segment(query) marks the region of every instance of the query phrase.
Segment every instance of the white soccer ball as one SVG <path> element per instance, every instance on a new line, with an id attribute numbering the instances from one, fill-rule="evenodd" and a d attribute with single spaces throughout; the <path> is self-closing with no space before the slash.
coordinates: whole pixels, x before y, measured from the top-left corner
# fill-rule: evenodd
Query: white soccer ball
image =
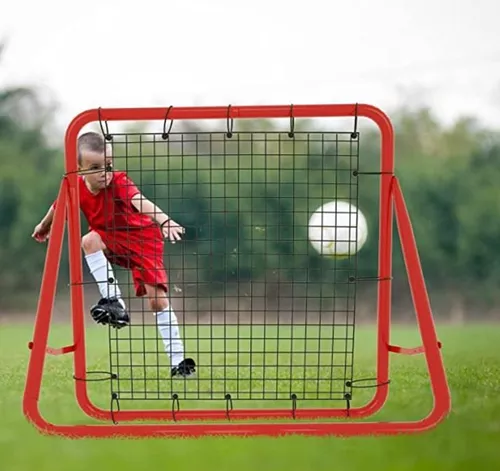
<path id="1" fill-rule="evenodd" d="M 311 244 L 316 251 L 323 256 L 339 258 L 346 258 L 355 254 L 361 249 L 367 240 L 368 232 L 368 225 L 365 217 L 357 207 L 345 201 L 332 201 L 323 205 L 316 210 L 309 219 L 308 232 L 308 236 Z"/>

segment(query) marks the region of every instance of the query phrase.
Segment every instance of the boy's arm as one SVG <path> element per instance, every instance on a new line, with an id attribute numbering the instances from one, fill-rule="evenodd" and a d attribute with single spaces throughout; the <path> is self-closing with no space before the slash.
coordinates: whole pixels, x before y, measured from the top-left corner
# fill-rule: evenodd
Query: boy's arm
<path id="1" fill-rule="evenodd" d="M 142 194 L 139 193 L 132 197 L 131 202 L 132 204 L 139 212 L 147 215 L 157 222 L 161 226 L 171 219 L 157 206 L 149 200 Z"/>
<path id="2" fill-rule="evenodd" d="M 41 221 L 35 228 L 33 232 L 32 236 L 35 240 L 39 242 L 43 242 L 47 240 L 53 220 L 54 214 L 54 205 L 51 206 Z"/>
<path id="3" fill-rule="evenodd" d="M 54 205 L 51 205 L 46 214 L 40 223 L 43 227 L 48 228 L 50 228 L 52 224 L 55 210 Z"/>
<path id="4" fill-rule="evenodd" d="M 184 228 L 182 227 L 174 221 L 153 203 L 140 193 L 136 193 L 131 199 L 132 205 L 140 212 L 147 215 L 157 222 L 161 227 L 162 232 L 164 236 L 169 238 L 172 243 L 175 243 L 176 241 L 181 239 L 181 234 L 184 233 Z"/>

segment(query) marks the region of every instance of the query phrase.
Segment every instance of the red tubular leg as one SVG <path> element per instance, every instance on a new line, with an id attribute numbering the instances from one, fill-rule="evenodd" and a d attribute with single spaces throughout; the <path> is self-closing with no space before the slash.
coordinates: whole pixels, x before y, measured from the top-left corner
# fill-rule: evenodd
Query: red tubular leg
<path id="1" fill-rule="evenodd" d="M 393 178 L 392 187 L 397 225 L 400 236 L 404 260 L 406 265 L 410 288 L 416 313 L 417 320 L 423 343 L 423 348 L 431 381 L 431 386 L 434 396 L 434 406 L 428 420 L 434 425 L 444 419 L 451 409 L 451 398 L 436 331 L 417 248 L 408 212 L 398 178 Z"/>
<path id="2" fill-rule="evenodd" d="M 45 354 L 48 347 L 48 338 L 52 313 L 55 297 L 63 240 L 66 210 L 67 190 L 67 181 L 63 179 L 61 183 L 50 236 L 47 251 L 35 321 L 33 340 L 30 344 L 32 346 L 28 364 L 28 368 L 23 398 L 23 411 L 26 417 L 38 427 L 44 426 L 39 417 L 38 404 L 45 361 Z"/>

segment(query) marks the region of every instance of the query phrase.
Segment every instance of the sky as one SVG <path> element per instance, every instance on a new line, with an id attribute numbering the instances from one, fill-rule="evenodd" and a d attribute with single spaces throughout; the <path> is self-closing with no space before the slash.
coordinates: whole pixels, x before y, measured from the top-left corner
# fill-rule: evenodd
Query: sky
<path id="1" fill-rule="evenodd" d="M 0 86 L 34 85 L 47 100 L 57 102 L 56 124 L 63 132 L 73 117 L 85 109 L 99 107 L 119 107 L 290 104 L 366 102 L 389 112 L 397 106 L 424 104 L 430 106 L 438 117 L 448 124 L 464 114 L 472 115 L 488 126 L 500 126 L 500 2 L 496 0 L 356 0 L 311 0 L 295 3 L 279 0 L 227 1 L 88 0 L 80 4 L 58 0 L 6 0 L 0 15 L 0 39 L 6 46 L 0 65 Z"/>

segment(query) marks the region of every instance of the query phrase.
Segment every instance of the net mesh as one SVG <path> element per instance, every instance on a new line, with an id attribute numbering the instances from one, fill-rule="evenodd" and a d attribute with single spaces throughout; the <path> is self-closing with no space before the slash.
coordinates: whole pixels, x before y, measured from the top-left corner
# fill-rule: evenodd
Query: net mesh
<path id="1" fill-rule="evenodd" d="M 325 202 L 341 199 L 358 206 L 358 180 L 359 134 L 335 132 L 295 132 L 292 137 L 282 132 L 233 132 L 229 138 L 226 132 L 171 132 L 166 136 L 160 133 L 129 132 L 112 135 L 111 145 L 115 169 L 124 171 L 144 195 L 185 229 L 183 240 L 175 244 L 165 241 L 164 263 L 167 271 L 170 303 L 178 319 L 186 356 L 196 360 L 197 375 L 187 380 L 171 377 L 171 366 L 147 298 L 136 298 L 132 272 L 120 265 L 113 268 L 131 317 L 130 327 L 119 330 L 109 329 L 109 367 L 113 375 L 111 394 L 121 400 L 152 400 L 177 398 L 191 400 L 288 400 L 292 397 L 309 401 L 346 399 L 352 397 L 352 391 L 358 255 L 343 259 L 324 258 L 315 253 L 308 239 L 308 222 L 312 213 Z"/>

